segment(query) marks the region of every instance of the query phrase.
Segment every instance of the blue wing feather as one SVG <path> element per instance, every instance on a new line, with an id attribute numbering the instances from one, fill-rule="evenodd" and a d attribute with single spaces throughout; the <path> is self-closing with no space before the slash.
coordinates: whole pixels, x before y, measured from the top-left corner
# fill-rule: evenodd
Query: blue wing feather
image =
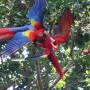
<path id="1" fill-rule="evenodd" d="M 31 26 L 26 26 L 20 27 L 12 28 L 13 31 L 17 32 L 15 35 L 6 46 L 3 53 L 2 52 L 1 57 L 7 56 L 10 55 L 19 49 L 26 44 L 30 42 L 28 38 L 22 35 L 22 31 L 23 31 L 29 28 L 29 29 L 33 27 L 30 25 Z M 31 9 L 31 10 L 28 11 L 27 17 L 32 20 L 32 19 L 38 22 L 42 23 L 43 19 L 43 15 L 44 9 L 46 5 L 46 0 L 35 0 L 35 3 Z"/>
<path id="2" fill-rule="evenodd" d="M 41 23 L 42 23 L 43 19 L 44 7 L 45 9 L 46 4 L 46 0 L 35 0 L 35 3 L 32 8 L 28 11 L 27 16 L 29 19 L 33 19 Z"/>
<path id="3" fill-rule="evenodd" d="M 31 25 L 24 25 L 26 26 L 16 27 L 10 28 L 10 31 L 17 32 L 21 32 L 26 31 L 30 29 L 34 29 L 35 28 Z"/>
<path id="4" fill-rule="evenodd" d="M 3 53 L 2 52 L 1 57 L 5 57 L 10 55 L 16 51 L 21 48 L 26 44 L 30 42 L 30 41 L 27 37 L 23 36 L 22 32 L 20 32 L 16 34 L 13 39 L 10 40 L 10 41 L 6 46 Z"/>
<path id="5" fill-rule="evenodd" d="M 35 27 L 31 25 L 27 25 L 23 26 L 17 27 L 5 28 L 7 29 L 3 28 L 0 28 L 0 35 L 1 33 L 0 38 L 0 43 L 1 45 L 4 41 L 11 40 L 13 38 L 14 34 L 10 35 L 9 32 L 14 33 L 15 33 L 15 34 L 19 32 L 23 32 L 29 30 L 35 30 Z M 3 33 L 3 31 L 4 31 L 4 32 Z M 11 36 L 11 37 L 10 38 L 10 36 Z"/>

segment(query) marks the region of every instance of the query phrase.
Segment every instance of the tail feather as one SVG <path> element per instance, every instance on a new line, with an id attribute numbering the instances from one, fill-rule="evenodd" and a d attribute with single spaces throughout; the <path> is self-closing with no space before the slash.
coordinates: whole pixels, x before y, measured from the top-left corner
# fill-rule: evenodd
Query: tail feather
<path id="1" fill-rule="evenodd" d="M 0 41 L 2 41 L 10 39 L 14 36 L 15 33 L 11 31 L 10 32 L 10 28 L 0 28 Z"/>
<path id="2" fill-rule="evenodd" d="M 62 68 L 58 62 L 58 61 L 57 57 L 52 54 L 51 53 L 48 57 L 50 61 L 51 61 L 57 72 L 60 76 L 62 79 L 64 75 L 64 72 Z"/>

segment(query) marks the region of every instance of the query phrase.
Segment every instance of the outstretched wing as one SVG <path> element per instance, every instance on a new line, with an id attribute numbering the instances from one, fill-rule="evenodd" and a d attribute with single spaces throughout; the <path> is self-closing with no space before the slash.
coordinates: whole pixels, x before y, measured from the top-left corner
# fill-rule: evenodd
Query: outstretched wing
<path id="1" fill-rule="evenodd" d="M 53 32 L 54 38 L 56 40 L 56 44 L 63 43 L 65 43 L 67 40 L 69 36 L 71 25 L 73 24 L 74 20 L 74 15 L 75 14 L 71 13 L 71 10 L 67 8 L 68 9 L 65 9 L 63 14 L 61 14 L 63 15 L 59 17 L 58 21 L 58 25 L 56 25 L 55 29 L 54 27 L 52 34 Z M 57 34 L 60 32 L 61 32 L 61 34 Z"/>
<path id="2" fill-rule="evenodd" d="M 21 32 L 26 31 L 30 29 L 31 29 L 35 28 L 31 25 L 26 25 L 24 26 L 18 27 L 6 28 L 0 28 L 0 42 L 5 41 L 3 40 L 8 40 L 14 37 L 14 36 L 17 32 Z"/>
<path id="3" fill-rule="evenodd" d="M 57 25 L 54 26 L 52 30 L 54 30 L 52 32 L 54 35 L 60 33 L 58 32 L 64 33 L 69 32 L 72 24 L 73 24 L 74 20 L 74 15 L 75 14 L 71 13 L 71 10 L 67 8 L 64 10 L 64 12 L 58 19 Z"/>
<path id="4" fill-rule="evenodd" d="M 3 52 L 0 57 L 4 58 L 8 56 L 9 55 L 10 55 L 16 51 L 21 48 L 26 44 L 30 41 L 29 40 L 28 37 L 25 37 L 22 32 L 20 32 L 16 34 L 7 44 Z"/>
<path id="5" fill-rule="evenodd" d="M 30 8 L 27 14 L 27 17 L 31 20 L 31 24 L 34 26 L 35 25 L 36 27 L 36 24 L 42 24 L 43 21 L 44 11 L 46 4 L 46 0 L 35 0 L 35 3 L 31 9 Z"/>
<path id="6" fill-rule="evenodd" d="M 61 15 L 58 21 L 58 24 L 60 28 L 60 31 L 63 33 L 69 32 L 70 29 L 72 24 L 73 24 L 74 20 L 74 15 L 75 14 L 71 13 L 71 10 L 67 8 L 64 10 L 64 12 L 62 16 Z"/>

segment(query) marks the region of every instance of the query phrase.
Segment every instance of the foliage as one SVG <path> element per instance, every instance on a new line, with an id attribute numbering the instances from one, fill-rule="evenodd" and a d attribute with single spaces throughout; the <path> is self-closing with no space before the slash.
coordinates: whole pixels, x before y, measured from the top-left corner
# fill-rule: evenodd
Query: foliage
<path id="1" fill-rule="evenodd" d="M 59 61 L 63 68 L 66 68 L 69 62 L 72 62 L 68 69 L 68 70 L 65 74 L 65 79 L 58 82 L 52 90 L 89 90 L 90 86 L 90 54 L 88 55 L 89 54 L 80 53 L 84 50 L 90 48 L 90 1 L 88 0 L 47 0 L 48 5 L 47 6 L 45 14 L 45 19 L 44 26 L 48 32 L 51 29 L 56 22 L 58 18 L 62 13 L 65 8 L 68 7 L 74 12 L 75 17 L 75 21 L 73 26 L 71 36 L 66 44 L 67 45 L 60 45 L 59 49 L 58 47 L 58 52 L 54 53 L 58 56 Z M 46 59 L 42 59 L 37 62 L 39 63 L 36 63 L 29 58 L 30 57 L 25 58 L 23 53 L 26 47 L 28 51 L 30 56 L 32 53 L 32 46 L 33 45 L 29 44 L 13 55 L 11 56 L 14 58 L 8 58 L 11 59 L 6 62 L 1 64 L 0 65 L 0 90 L 5 90 L 11 86 L 13 86 L 13 90 L 16 88 L 16 90 L 41 90 L 40 87 L 38 80 L 38 75 L 37 68 L 41 69 L 40 70 L 40 75 L 43 88 L 43 90 L 48 90 L 48 89 L 53 82 L 57 77 L 58 76 L 53 68 L 52 64 Z M 18 26 L 23 25 L 27 23 L 29 24 L 30 22 L 26 18 L 26 14 L 29 7 L 30 6 L 32 6 L 33 0 L 4 0 L 0 0 L 0 27 L 5 27 L 10 26 L 8 27 L 14 26 Z M 16 61 L 19 57 L 19 61 L 18 61 L 14 62 L 11 60 L 16 59 Z M 35 50 L 38 52 L 39 50 L 40 49 Z M 25 59 L 25 61 L 20 61 L 21 60 L 22 60 Z M 71 65 L 73 67 L 73 71 L 71 67 Z M 25 2 L 23 3 L 21 3 L 21 1 Z M 1 48 L 0 49 L 2 49 L 3 45 Z"/>

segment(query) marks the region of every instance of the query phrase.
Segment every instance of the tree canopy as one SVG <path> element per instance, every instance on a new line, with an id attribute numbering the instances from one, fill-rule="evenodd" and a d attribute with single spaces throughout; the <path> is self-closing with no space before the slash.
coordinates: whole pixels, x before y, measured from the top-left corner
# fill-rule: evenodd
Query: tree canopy
<path id="1" fill-rule="evenodd" d="M 47 5 L 45 13 L 44 23 L 43 27 L 49 32 L 49 30 L 51 30 L 54 24 L 56 24 L 58 17 L 61 15 L 65 8 L 69 7 L 72 11 L 74 14 L 75 18 L 74 23 L 71 29 L 71 33 L 70 37 L 68 41 L 65 45 L 60 45 L 57 52 L 54 53 L 57 55 L 60 64 L 61 64 L 65 71 L 65 75 L 64 80 L 61 80 L 59 76 L 58 76 L 51 63 L 47 58 L 43 59 L 43 58 L 37 61 L 32 61 L 28 55 L 29 54 L 33 56 L 34 52 L 34 50 L 37 52 L 39 52 L 40 48 L 38 49 L 34 47 L 32 43 L 23 47 L 22 49 L 18 51 L 10 57 L 8 58 L 9 60 L 0 64 L 0 90 L 6 90 L 11 87 L 13 88 L 9 90 L 89 90 L 90 86 L 90 1 L 88 0 L 47 0 Z M 26 17 L 27 10 L 33 5 L 34 1 L 35 0 L 0 0 L 0 27 L 5 27 L 20 26 L 26 24 L 30 24 L 30 22 Z M 2 42 L 4 43 L 0 43 L 0 52 L 2 52 L 2 48 L 3 49 L 6 42 Z"/>

